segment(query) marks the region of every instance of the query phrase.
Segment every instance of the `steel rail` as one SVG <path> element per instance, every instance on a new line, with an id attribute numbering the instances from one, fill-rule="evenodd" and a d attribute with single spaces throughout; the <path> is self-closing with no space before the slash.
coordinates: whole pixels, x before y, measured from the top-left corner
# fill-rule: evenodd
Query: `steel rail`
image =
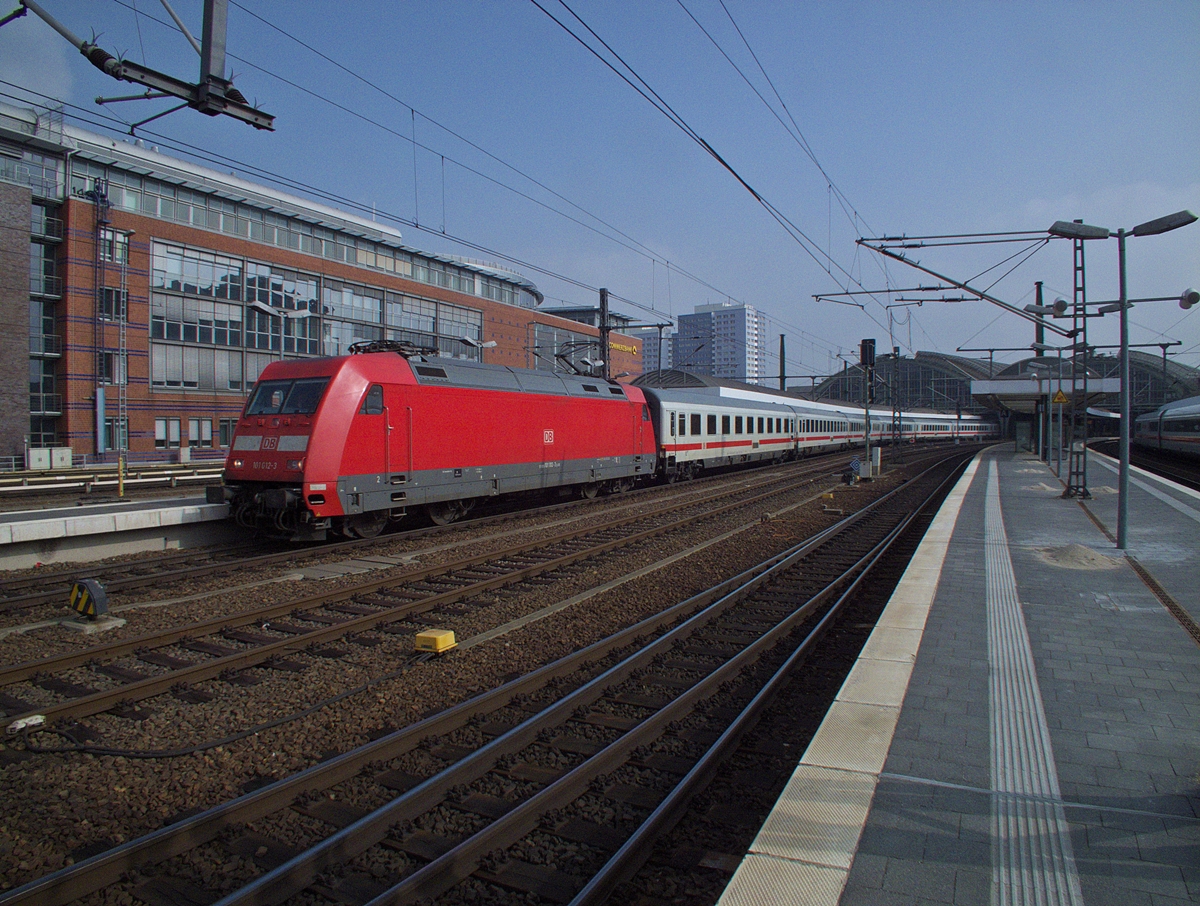
<path id="1" fill-rule="evenodd" d="M 342 621 L 270 643 L 52 705 L 35 708 L 5 717 L 6 725 L 37 714 L 45 718 L 80 718 L 105 711 L 121 703 L 143 700 L 170 690 L 174 686 L 204 681 L 228 672 L 240 670 L 357 632 L 367 631 L 450 603 L 490 591 L 650 538 L 693 525 L 697 517 L 690 516 L 630 534 L 623 534 L 607 541 L 434 595 Z M 652 514 L 627 515 L 600 525 L 574 529 L 554 537 L 529 542 L 503 552 L 475 555 L 452 563 L 358 584 L 354 587 L 273 606 L 236 617 L 216 619 L 162 633 L 89 649 L 62 657 L 52 657 L 0 670 L 0 687 L 53 669 L 62 671 L 100 659 L 136 653 L 150 642 L 161 648 L 179 641 L 349 600 L 361 595 L 432 578 L 531 552 L 544 552 L 553 545 L 607 532 L 662 515 L 662 510 Z M 787 492 L 788 488 L 780 488 L 747 498 L 739 498 L 703 513 L 707 518 Z M 691 508 L 708 501 L 689 501 L 666 509 L 666 513 Z M 719 492 L 713 499 L 731 495 Z"/>
<path id="2" fill-rule="evenodd" d="M 247 545 L 243 543 L 206 551 L 202 553 L 194 550 L 169 554 L 154 561 L 134 561 L 124 567 L 106 567 L 118 570 L 116 574 L 104 574 L 103 568 L 83 567 L 3 580 L 0 584 L 0 614 L 18 610 L 22 610 L 63 599 L 73 583 L 84 577 L 97 578 L 108 592 L 143 587 L 240 567 L 296 558 L 296 552 L 282 552 L 251 557 L 245 555 Z M 165 563 L 180 561 L 197 561 L 206 557 L 213 559 L 233 554 L 238 559 L 217 563 L 195 564 L 170 570 L 161 570 Z M 14 594 L 10 591 L 36 585 L 39 591 Z M 160 569 L 149 576 L 143 571 L 156 569 Z M 140 567 L 143 572 L 135 572 Z"/>
<path id="3" fill-rule="evenodd" d="M 583 666 L 714 602 L 762 571 L 754 568 L 558 661 L 370 743 L 257 790 L 48 875 L 1 896 L 0 903 L 60 906 L 118 881 L 125 872 L 158 863 L 214 839 L 229 827 L 251 822 L 290 804 L 299 795 L 328 788 L 356 776 L 365 764 L 389 760 L 416 747 L 424 739 L 445 733 L 506 705 L 514 696 L 530 694 L 556 678 L 576 675 Z M 796 552 L 815 549 L 894 495 L 896 491 L 759 566 L 766 569 Z"/>
<path id="4" fill-rule="evenodd" d="M 710 782 L 718 767 L 736 748 L 739 741 L 756 723 L 762 712 L 839 616 L 842 610 L 879 563 L 935 500 L 942 501 L 945 492 L 961 473 L 965 460 L 955 466 L 948 475 L 917 509 L 913 510 L 871 553 L 869 561 L 812 630 L 697 763 L 570 902 L 569 906 L 598 906 L 608 898 L 619 884 L 631 878 L 649 858 L 653 842 L 675 826 L 693 797 Z"/>
<path id="5" fill-rule="evenodd" d="M 125 872 L 158 863 L 216 838 L 227 828 L 257 820 L 292 803 L 299 795 L 326 789 L 357 775 L 366 763 L 389 760 L 412 750 L 430 736 L 442 735 L 467 724 L 471 719 L 505 707 L 514 697 L 538 691 L 552 680 L 577 674 L 584 666 L 713 602 L 753 577 L 760 570 L 753 568 L 638 623 L 530 673 L 353 750 L 170 825 L 0 895 L 2 906 L 33 904 L 40 906 L 61 906 L 118 881 Z M 762 565 L 768 567 L 798 548 L 814 548 L 842 530 L 844 522 L 859 517 L 855 513 Z"/>
<path id="6" fill-rule="evenodd" d="M 618 528 L 635 521 L 707 503 L 743 492 L 744 488 L 733 489 L 723 488 L 714 494 L 679 501 L 652 514 L 633 514 L 514 548 L 465 558 L 440 565 L 411 570 L 399 576 L 363 582 L 336 592 L 312 596 L 235 615 L 228 615 L 134 638 L 92 647 L 76 653 L 53 656 L 0 668 L 0 687 L 49 671 L 70 669 L 96 661 L 113 659 L 135 653 L 150 646 L 163 647 L 182 640 L 201 637 L 228 629 L 254 624 L 344 600 L 357 594 L 368 594 L 393 585 L 423 581 L 457 571 L 463 571 L 489 561 L 523 553 L 566 540 L 571 540 L 611 528 Z M 751 502 L 788 490 L 784 489 L 757 495 Z M 796 479 L 801 479 L 811 473 L 805 472 Z M 775 480 L 760 484 L 779 483 Z"/>
<path id="7" fill-rule="evenodd" d="M 753 592 L 806 557 L 814 547 L 805 544 L 806 550 L 789 554 L 626 659 L 460 761 L 227 896 L 213 906 L 272 906 L 312 884 L 321 872 L 356 857 L 384 839 L 393 825 L 440 804 L 454 787 L 480 778 L 502 757 L 521 751 L 545 730 L 582 709 L 635 672 L 750 596 Z M 585 792 L 594 779 L 622 765 L 633 751 L 659 737 L 669 724 L 680 719 L 762 655 L 813 613 L 853 574 L 859 573 L 897 533 L 894 528 L 869 551 L 742 651 L 679 694 L 668 705 L 504 815 L 370 901 L 369 906 L 388 906 L 436 897 L 472 873 L 487 853 L 512 844 L 536 827 L 545 812 L 564 807 Z M 846 520 L 845 529 L 868 516 L 862 511 Z M 913 514 L 901 518 L 906 524 Z"/>
<path id="8" fill-rule="evenodd" d="M 395 542 L 398 537 L 410 539 L 461 531 L 462 524 L 457 523 L 445 526 L 433 526 L 411 530 L 400 536 L 394 535 L 364 539 L 350 539 L 304 548 L 294 548 L 276 553 L 244 558 L 234 562 L 219 564 L 200 564 L 150 576 L 141 575 L 125 576 L 120 573 L 121 567 L 108 567 L 118 571 L 116 575 L 106 576 L 102 570 L 83 567 L 0 581 L 0 614 L 53 602 L 56 596 L 63 596 L 69 589 L 69 584 L 55 585 L 47 590 L 44 584 L 61 580 L 70 583 L 85 575 L 99 580 L 108 591 L 137 588 L 202 576 L 237 568 L 248 568 L 374 547 Z M 470 526 L 481 526 L 510 519 L 513 514 L 506 512 L 470 519 Z M 760 486 L 787 479 L 786 475 L 773 474 L 768 476 L 752 476 L 746 484 Z M 574 501 L 538 508 L 539 514 L 586 505 L 589 501 Z M 32 584 L 42 585 L 42 591 L 9 596 L 5 589 L 26 587 Z M 198 560 L 207 555 L 200 552 L 181 552 L 168 558 L 174 560 L 190 559 Z M 800 469 L 801 475 L 818 474 L 823 468 Z M 725 476 L 714 476 L 700 481 L 716 481 Z M 656 489 L 641 489 L 637 496 Z M 724 493 L 736 493 L 735 488 Z"/>
<path id="9" fill-rule="evenodd" d="M 589 682 L 405 793 L 215 903 L 214 906 L 260 906 L 277 903 L 311 883 L 320 872 L 356 856 L 382 840 L 394 824 L 440 804 L 453 787 L 478 779 L 505 756 L 515 754 L 537 739 L 543 731 L 598 699 L 602 694 L 724 612 L 773 576 L 783 563 L 791 564 L 805 555 L 796 551 L 753 577 Z M 416 872 L 390 892 L 425 897 L 435 896 L 460 878 L 459 869 L 473 870 L 479 857 L 497 847 L 513 842 L 510 836 L 523 834 L 543 811 L 562 806 L 573 800 L 594 776 L 612 769 L 646 739 L 642 734 L 631 731 L 500 819 L 483 839 L 477 834 Z M 640 728 L 664 726 L 676 717 L 672 709 L 643 722 Z M 700 682 L 705 689 L 710 679 L 714 689 L 731 676 L 723 666 Z M 695 687 L 674 699 L 689 704 L 702 697 Z M 845 522 L 855 523 L 865 515 L 859 513 Z"/>

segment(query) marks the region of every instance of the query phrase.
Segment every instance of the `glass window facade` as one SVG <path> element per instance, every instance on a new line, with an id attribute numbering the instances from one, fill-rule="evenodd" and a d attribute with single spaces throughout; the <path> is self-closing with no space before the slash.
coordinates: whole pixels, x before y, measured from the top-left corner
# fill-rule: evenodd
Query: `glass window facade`
<path id="1" fill-rule="evenodd" d="M 282 356 L 345 355 L 353 343 L 380 340 L 387 336 L 470 358 L 478 358 L 478 350 L 461 339 L 481 340 L 483 327 L 482 311 L 283 268 L 277 265 L 154 241 L 151 256 L 150 336 L 152 340 L 267 352 L 266 361 Z M 151 387 L 242 392 L 252 383 L 255 369 L 237 367 L 234 355 L 184 352 L 185 348 L 153 343 L 151 359 Z"/>
<path id="2" fill-rule="evenodd" d="M 43 154 L 25 147 L 12 146 L 14 155 L 0 154 L 0 180 L 29 187 L 35 197 L 57 200 L 63 199 L 65 164 L 61 157 Z"/>
<path id="3" fill-rule="evenodd" d="M 281 214 L 169 183 L 149 176 L 141 176 L 77 157 L 71 164 L 70 193 L 76 197 L 93 197 L 98 189 L 105 194 L 112 208 L 260 242 L 331 260 L 395 274 L 427 284 L 512 305 L 533 308 L 541 301 L 529 287 L 480 272 L 471 266 L 424 257 L 383 242 L 350 235 Z M 22 178 L 10 180 L 37 184 L 33 194 L 62 197 L 64 167 L 61 160 L 27 155 Z M 186 282 L 190 274 L 173 275 Z M 204 274 L 198 274 L 198 281 L 205 282 Z"/>

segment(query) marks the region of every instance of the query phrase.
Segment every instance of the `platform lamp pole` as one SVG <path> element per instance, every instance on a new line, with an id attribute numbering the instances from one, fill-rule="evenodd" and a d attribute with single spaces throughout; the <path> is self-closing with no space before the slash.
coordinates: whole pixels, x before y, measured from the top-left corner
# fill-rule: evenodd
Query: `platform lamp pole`
<path id="1" fill-rule="evenodd" d="M 1119 279 L 1119 299 L 1115 306 L 1098 309 L 1102 313 L 1115 310 L 1120 312 L 1120 345 L 1119 366 L 1120 400 L 1119 475 L 1118 498 L 1117 549 L 1127 550 L 1127 523 L 1131 400 L 1129 387 L 1128 298 L 1127 294 L 1125 240 L 1127 235 L 1137 236 L 1158 235 L 1189 225 L 1199 219 L 1192 212 L 1185 210 L 1137 225 L 1127 232 L 1123 228 L 1117 230 Z M 1053 236 L 1074 239 L 1108 239 L 1111 230 L 1079 223 L 1059 221 L 1054 223 L 1048 231 Z"/>

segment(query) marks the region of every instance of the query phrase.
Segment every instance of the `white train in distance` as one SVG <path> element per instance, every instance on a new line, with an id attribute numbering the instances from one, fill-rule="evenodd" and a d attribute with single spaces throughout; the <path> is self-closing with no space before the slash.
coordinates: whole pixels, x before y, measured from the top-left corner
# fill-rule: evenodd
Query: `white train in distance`
<path id="1" fill-rule="evenodd" d="M 819 452 L 848 449 L 864 445 L 865 417 L 863 408 L 845 404 L 811 402 L 768 390 L 717 385 L 701 387 L 654 387 L 654 374 L 635 381 L 645 395 L 654 427 L 659 456 L 658 473 L 670 480 L 691 478 L 708 469 L 756 461 L 780 461 Z M 900 415 L 902 441 L 906 443 L 953 440 L 976 441 L 998 437 L 997 423 L 971 414 L 903 411 Z M 871 444 L 893 443 L 893 410 L 875 408 L 871 412 Z"/>

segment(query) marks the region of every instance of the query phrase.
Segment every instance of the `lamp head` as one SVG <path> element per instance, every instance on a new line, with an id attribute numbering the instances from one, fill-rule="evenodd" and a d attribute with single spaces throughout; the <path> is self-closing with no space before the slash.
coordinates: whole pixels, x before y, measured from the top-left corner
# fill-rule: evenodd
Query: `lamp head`
<path id="1" fill-rule="evenodd" d="M 1158 235 L 1191 224 L 1199 218 L 1187 209 L 1174 214 L 1161 217 L 1151 221 L 1140 224 L 1132 228 L 1131 234 L 1135 236 Z"/>
<path id="2" fill-rule="evenodd" d="M 1108 239 L 1111 232 L 1106 228 L 1097 227 L 1084 224 L 1065 221 L 1057 221 L 1047 230 L 1050 235 L 1062 238 L 1077 239 Z"/>
<path id="3" fill-rule="evenodd" d="M 1200 302 L 1200 293 L 1193 289 L 1187 288 L 1181 296 L 1179 301 L 1180 309 L 1187 310 Z"/>

